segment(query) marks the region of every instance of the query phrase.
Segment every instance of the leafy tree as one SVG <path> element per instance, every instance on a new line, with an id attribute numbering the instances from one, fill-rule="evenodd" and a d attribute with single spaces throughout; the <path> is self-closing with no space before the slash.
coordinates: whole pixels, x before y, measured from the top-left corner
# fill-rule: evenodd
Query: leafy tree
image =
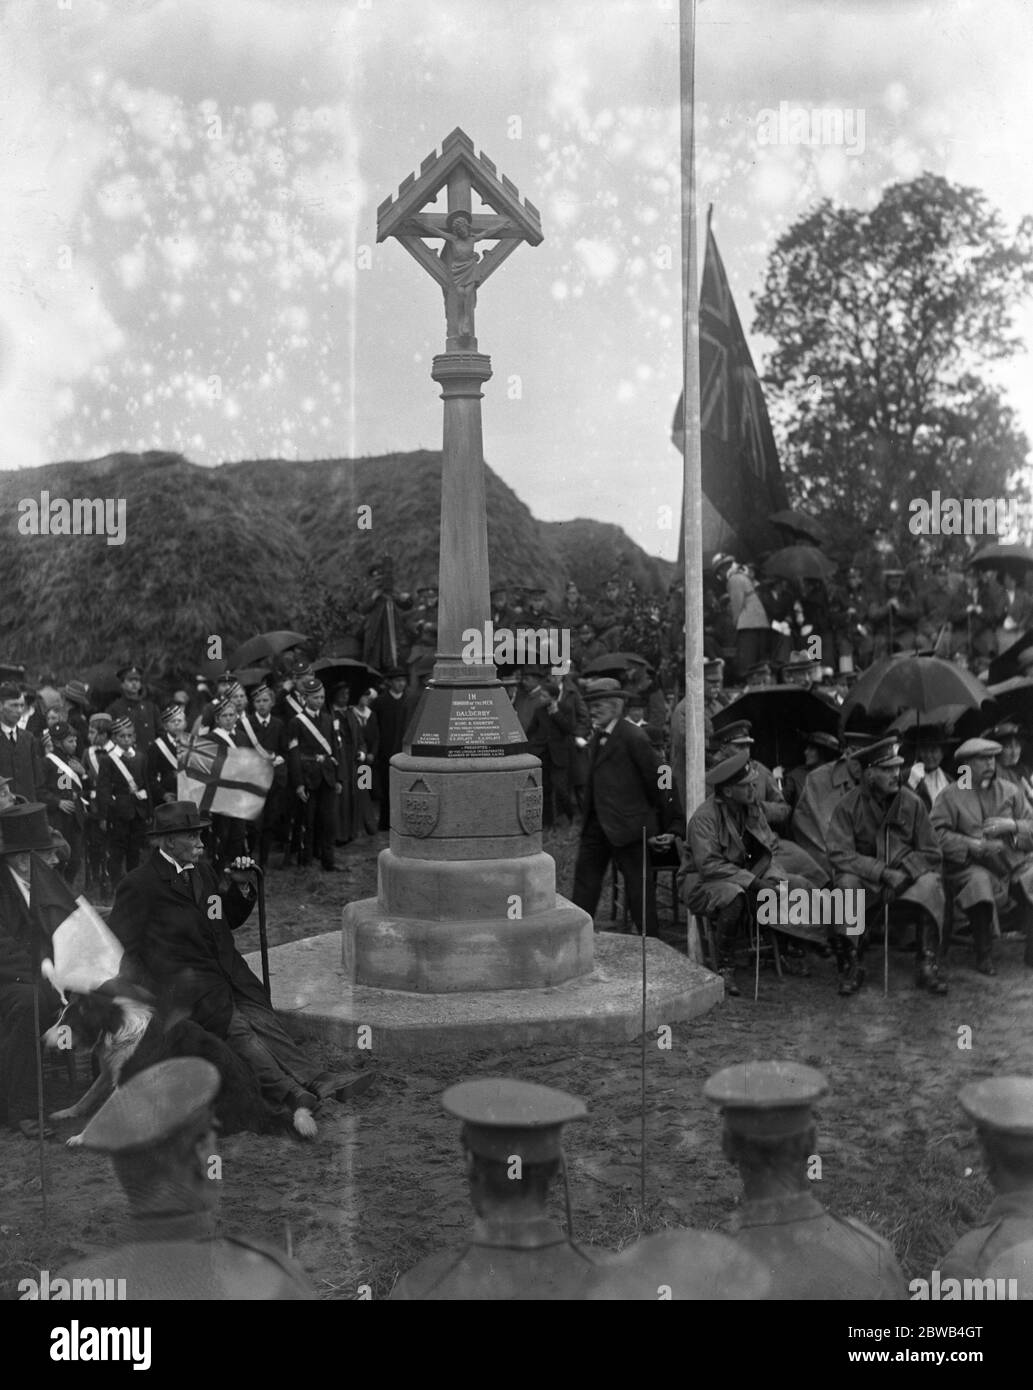
<path id="1" fill-rule="evenodd" d="M 1033 288 L 1033 218 L 1024 217 L 1012 239 L 981 193 L 928 173 L 888 188 L 872 210 L 836 207 L 827 199 L 789 228 L 772 251 L 764 289 L 756 304 L 755 330 L 776 340 L 765 378 L 782 438 L 787 479 L 798 504 L 823 516 L 829 526 L 829 548 L 848 555 L 861 545 L 860 524 L 878 522 L 907 550 L 909 501 L 938 489 L 943 497 L 1026 497 L 1019 475 L 1030 446 L 999 390 L 980 370 L 1020 351 L 1012 316 L 1016 304 Z"/>

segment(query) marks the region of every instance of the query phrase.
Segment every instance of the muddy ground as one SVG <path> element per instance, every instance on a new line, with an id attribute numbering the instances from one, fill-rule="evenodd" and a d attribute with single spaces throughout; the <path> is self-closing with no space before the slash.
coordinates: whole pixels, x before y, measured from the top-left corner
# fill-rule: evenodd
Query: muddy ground
<path id="1" fill-rule="evenodd" d="M 760 998 L 728 999 L 700 1020 L 673 1026 L 673 1047 L 664 1052 L 652 1037 L 646 1050 L 647 1140 L 646 1206 L 640 1206 L 640 1043 L 585 1049 L 539 1047 L 391 1061 L 367 1053 L 346 1058 L 323 1046 L 325 1060 L 375 1067 L 377 1085 L 351 1106 L 333 1106 L 312 1146 L 285 1136 L 234 1135 L 222 1139 L 221 1214 L 224 1226 L 290 1247 L 324 1298 L 387 1297 L 399 1273 L 428 1252 L 460 1240 L 469 1219 L 454 1122 L 439 1109 L 440 1092 L 459 1079 L 501 1074 L 562 1088 L 586 1099 L 590 1118 L 568 1130 L 566 1143 L 577 1238 L 616 1250 L 642 1231 L 669 1225 L 719 1226 L 736 1204 L 736 1179 L 720 1154 L 718 1121 L 700 1091 L 709 1073 L 737 1061 L 786 1057 L 826 1071 L 832 1087 L 819 1112 L 819 1150 L 824 1166 L 817 1194 L 828 1206 L 867 1222 L 892 1241 L 908 1277 L 923 1276 L 990 1201 L 975 1141 L 955 1101 L 964 1082 L 1004 1072 L 1033 1073 L 1033 972 L 1023 968 L 1020 940 L 998 942 L 999 976 L 989 980 L 974 973 L 966 950 L 956 947 L 947 999 L 929 998 L 911 986 L 912 957 L 892 951 L 890 994 L 883 998 L 880 978 L 851 999 L 837 997 L 830 962 L 816 961 L 811 979 L 762 976 Z M 37 1146 L 0 1131 L 0 1297 L 14 1298 L 18 1280 L 115 1242 L 125 1207 L 105 1157 L 48 1143 L 49 1224 L 42 1226 Z M 342 904 L 373 893 L 380 840 L 338 852 L 344 873 L 279 869 L 268 877 L 271 943 L 338 929 Z M 546 847 L 557 857 L 559 888 L 569 891 L 575 840 L 569 832 L 546 835 Z M 72 1094 L 63 1066 L 47 1068 L 48 1109 L 68 1104 Z M 257 931 L 249 926 L 240 935 L 244 951 L 257 948 Z M 82 1063 L 79 1090 L 89 1079 Z"/>

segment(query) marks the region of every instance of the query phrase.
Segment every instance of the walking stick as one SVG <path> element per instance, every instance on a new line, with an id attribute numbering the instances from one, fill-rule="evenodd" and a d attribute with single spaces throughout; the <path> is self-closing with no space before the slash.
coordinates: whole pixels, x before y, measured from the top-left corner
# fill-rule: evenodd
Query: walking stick
<path id="1" fill-rule="evenodd" d="M 260 948 L 263 984 L 271 1005 L 271 991 L 269 969 L 266 914 L 265 879 L 264 871 L 257 865 L 251 865 L 257 876 L 257 893 Z"/>
<path id="2" fill-rule="evenodd" d="M 646 1190 L 646 1023 L 647 1001 L 647 961 L 646 948 L 647 926 L 647 877 L 648 869 L 646 827 L 642 826 L 642 864 L 641 993 L 640 1119 L 640 1203 L 643 1222 L 645 1218 Z"/>
<path id="3" fill-rule="evenodd" d="M 47 1170 L 45 1144 L 45 1119 L 42 1044 L 40 1016 L 40 992 L 41 970 L 39 943 L 34 930 L 33 951 L 33 1021 L 36 1071 L 38 1140 L 42 1218 L 44 1227 L 48 1225 Z"/>
<path id="4" fill-rule="evenodd" d="M 889 963 L 889 900 L 887 896 L 884 900 L 884 969 L 883 973 L 884 997 L 888 997 Z M 888 844 L 889 836 L 887 827 L 884 831 L 884 858 L 888 864 Z"/>

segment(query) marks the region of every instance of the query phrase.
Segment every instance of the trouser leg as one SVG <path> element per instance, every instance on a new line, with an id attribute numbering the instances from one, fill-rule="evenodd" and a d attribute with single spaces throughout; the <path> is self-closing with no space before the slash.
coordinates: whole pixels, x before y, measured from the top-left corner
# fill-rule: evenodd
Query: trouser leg
<path id="1" fill-rule="evenodd" d="M 571 901 L 594 917 L 597 908 L 606 870 L 611 860 L 612 850 L 596 817 L 592 814 L 585 825 L 581 835 L 575 867 Z"/>
<path id="2" fill-rule="evenodd" d="M 613 849 L 613 856 L 624 878 L 629 911 L 641 934 L 643 930 L 643 890 L 645 890 L 645 931 L 648 936 L 659 937 L 659 928 L 656 910 L 655 883 L 653 876 L 649 871 L 647 858 L 646 872 L 643 878 L 642 851 L 640 843 Z"/>
<path id="3" fill-rule="evenodd" d="M 312 1109 L 317 1102 L 317 1097 L 306 1089 L 305 1083 L 316 1070 L 315 1065 L 309 1064 L 269 1011 L 260 1011 L 269 1015 L 270 1021 L 259 1018 L 256 1007 L 245 1005 L 234 1009 L 226 1035 L 226 1043 L 250 1068 L 258 1081 L 264 1098 L 271 1106 L 293 1110 L 301 1106 Z"/>

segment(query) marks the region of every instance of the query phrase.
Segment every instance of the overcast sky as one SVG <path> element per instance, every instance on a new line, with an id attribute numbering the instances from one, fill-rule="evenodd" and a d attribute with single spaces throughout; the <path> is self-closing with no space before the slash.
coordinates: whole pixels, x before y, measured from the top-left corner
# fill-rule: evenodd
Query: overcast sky
<path id="1" fill-rule="evenodd" d="M 479 294 L 478 343 L 495 367 L 484 401 L 485 458 L 540 518 L 619 521 L 651 553 L 674 556 L 677 533 L 658 529 L 658 506 L 680 506 L 680 464 L 668 436 L 681 378 L 677 0 L 432 0 L 17 0 L 4 6 L 0 47 L 0 466 L 12 468 L 127 449 L 172 448 L 203 464 L 250 457 L 316 458 L 440 446 L 441 404 L 428 369 L 445 336 L 441 292 L 396 241 L 375 245 L 375 208 L 458 124 L 541 211 L 545 242 L 520 247 Z M 886 184 L 928 169 L 982 189 L 1012 227 L 1033 205 L 1029 118 L 1033 7 L 1027 0 L 836 0 L 701 0 L 697 43 L 699 203 L 714 203 L 714 229 L 746 324 L 775 238 L 820 195 L 870 207 Z M 759 143 L 759 122 L 782 103 L 850 112 L 856 148 Z M 1033 435 L 1033 378 L 1026 358 L 1001 373 L 1026 430 Z M 1025 309 L 1019 327 L 1033 341 L 1033 310 Z"/>

